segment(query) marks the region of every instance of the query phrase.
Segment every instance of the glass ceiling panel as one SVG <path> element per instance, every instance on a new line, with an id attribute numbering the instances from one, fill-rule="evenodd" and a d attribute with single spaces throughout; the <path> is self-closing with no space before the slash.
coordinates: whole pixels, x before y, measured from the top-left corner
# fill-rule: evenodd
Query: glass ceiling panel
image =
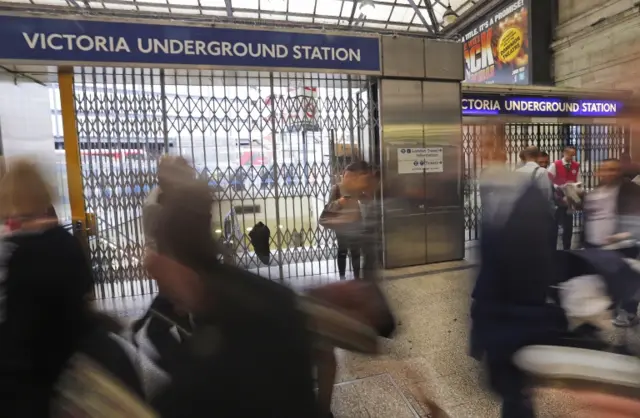
<path id="1" fill-rule="evenodd" d="M 323 25 L 337 25 L 354 28 L 365 28 L 373 30 L 424 32 L 431 32 L 434 25 L 439 31 L 443 26 L 443 16 L 449 5 L 458 16 L 476 4 L 487 0 L 295 0 L 101 0 L 0 0 L 0 4 L 5 3 L 17 3 L 71 8 L 120 11 L 125 10 L 134 10 L 161 15 L 166 14 L 191 16 L 197 14 L 211 16 L 214 20 L 219 16 L 231 21 L 237 19 L 245 22 L 252 19 L 299 22 L 306 23 L 311 22 Z M 436 24 L 431 19 L 432 14 L 435 18 Z"/>

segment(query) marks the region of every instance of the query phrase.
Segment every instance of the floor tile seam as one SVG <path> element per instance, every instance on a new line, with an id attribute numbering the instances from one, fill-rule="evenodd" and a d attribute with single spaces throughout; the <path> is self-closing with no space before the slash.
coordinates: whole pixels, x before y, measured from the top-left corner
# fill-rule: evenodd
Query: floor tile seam
<path id="1" fill-rule="evenodd" d="M 343 386 L 372 378 L 378 377 L 386 375 L 389 376 L 389 372 L 382 372 L 378 373 L 375 373 L 368 376 L 345 381 L 337 383 L 334 384 L 334 388 L 336 386 Z"/>
<path id="2" fill-rule="evenodd" d="M 434 270 L 417 272 L 413 273 L 409 273 L 395 276 L 385 276 L 383 281 L 392 281 L 423 276 L 429 276 L 446 273 L 460 271 L 468 270 L 476 267 L 480 264 L 476 263 L 470 263 L 465 265 Z"/>
<path id="3" fill-rule="evenodd" d="M 420 414 L 414 407 L 405 394 L 404 390 L 398 384 L 394 378 L 389 373 L 389 377 L 393 386 L 394 386 L 414 416 L 414 418 L 420 418 Z M 418 404 L 422 405 L 422 401 L 421 403 L 420 400 L 413 398 Z M 409 385 L 404 385 L 404 389 L 411 391 L 411 389 L 407 387 Z M 412 381 L 407 383 L 413 383 Z M 425 410 L 426 414 L 428 412 Z"/>

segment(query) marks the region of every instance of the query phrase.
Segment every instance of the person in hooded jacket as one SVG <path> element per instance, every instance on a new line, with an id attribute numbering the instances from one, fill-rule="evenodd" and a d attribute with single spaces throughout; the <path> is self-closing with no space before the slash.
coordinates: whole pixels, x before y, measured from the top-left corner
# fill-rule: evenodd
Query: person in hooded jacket
<path id="1" fill-rule="evenodd" d="M 139 334 L 145 336 L 144 341 L 151 343 L 141 345 L 144 353 L 154 359 L 160 367 L 165 367 L 165 362 L 170 360 L 178 348 L 179 341 L 185 337 L 184 333 L 189 333 L 192 325 L 188 313 L 178 310 L 166 295 L 163 288 L 159 286 L 159 293 L 154 299 L 146 314 L 132 323 L 130 338 L 134 344 L 139 345 L 140 341 Z M 157 174 L 158 180 L 158 186 L 151 191 L 143 207 L 143 227 L 145 238 L 145 248 L 149 251 L 161 251 L 166 254 L 172 254 L 172 243 L 160 234 L 163 208 L 168 196 L 171 196 L 173 190 L 182 186 L 195 178 L 195 170 L 191 167 L 186 159 L 180 156 L 163 156 L 159 161 Z"/>
<path id="2" fill-rule="evenodd" d="M 167 248 L 158 247 L 158 251 L 148 250 L 145 263 L 150 274 L 166 296 L 180 310 L 191 314 L 194 325 L 193 333 L 179 348 L 167 370 L 172 382 L 152 400 L 152 405 L 163 418 L 202 417 L 214 415 L 218 417 L 267 417 L 290 418 L 311 417 L 316 414 L 316 402 L 313 389 L 311 343 L 306 328 L 306 318 L 298 308 L 297 296 L 290 289 L 233 266 L 222 264 L 219 259 L 220 253 L 211 230 L 212 195 L 207 183 L 194 179 L 166 192 L 158 224 L 158 242 L 171 243 Z"/>
<path id="3" fill-rule="evenodd" d="M 0 413 L 3 417 L 40 418 L 49 416 L 49 407 L 56 382 L 67 362 L 84 339 L 95 329 L 88 301 L 93 286 L 92 271 L 80 243 L 51 216 L 52 192 L 35 164 L 22 160 L 13 162 L 0 182 L 0 217 L 13 227 L 0 241 Z"/>
<path id="4" fill-rule="evenodd" d="M 550 286 L 558 282 L 559 278 L 555 266 L 555 250 L 547 244 L 551 241 L 553 218 L 548 201 L 530 173 L 515 173 L 507 170 L 502 159 L 492 157 L 493 163 L 483 174 L 480 188 L 483 206 L 482 232 L 480 242 L 481 264 L 472 294 L 471 320 L 471 355 L 477 359 L 484 359 L 488 369 L 491 387 L 502 399 L 502 418 L 531 418 L 535 416 L 533 406 L 524 375 L 512 362 L 512 356 L 522 346 L 558 339 L 566 330 L 566 320 L 561 309 L 549 303 Z M 496 151 L 491 155 L 504 157 L 503 153 Z"/>

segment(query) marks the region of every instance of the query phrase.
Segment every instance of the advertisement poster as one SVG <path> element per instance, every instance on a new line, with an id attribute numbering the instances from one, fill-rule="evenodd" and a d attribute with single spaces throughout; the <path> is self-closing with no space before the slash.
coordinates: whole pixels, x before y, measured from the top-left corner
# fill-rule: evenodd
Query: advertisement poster
<path id="1" fill-rule="evenodd" d="M 465 77 L 465 81 L 471 83 L 498 84 L 528 84 L 530 79 L 529 68 L 530 53 L 529 20 L 529 13 L 526 0 L 517 0 L 506 4 L 474 25 L 470 31 L 464 35 Z"/>

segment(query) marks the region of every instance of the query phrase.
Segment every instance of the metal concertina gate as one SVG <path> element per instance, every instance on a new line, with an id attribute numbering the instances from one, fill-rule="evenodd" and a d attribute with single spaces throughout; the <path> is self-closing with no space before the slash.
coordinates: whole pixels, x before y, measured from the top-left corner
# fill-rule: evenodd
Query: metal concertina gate
<path id="1" fill-rule="evenodd" d="M 588 191 L 597 185 L 596 171 L 598 163 L 607 158 L 619 158 L 623 152 L 628 152 L 630 145 L 630 128 L 612 123 L 608 124 L 530 123 L 476 124 L 466 122 L 463 126 L 464 190 L 466 240 L 477 240 L 479 236 L 482 210 L 479 191 L 479 176 L 486 163 L 482 159 L 481 146 L 483 140 L 492 140 L 503 146 L 506 153 L 508 166 L 515 168 L 519 160 L 519 152 L 527 146 L 537 146 L 540 150 L 548 153 L 552 162 L 562 157 L 562 152 L 565 146 L 571 145 L 576 148 L 576 160 L 580 163 L 582 180 Z M 582 226 L 581 214 L 577 212 L 574 216 L 574 231 L 578 231 Z"/>
<path id="2" fill-rule="evenodd" d="M 155 185 L 158 158 L 165 153 L 182 155 L 192 162 L 200 176 L 208 180 L 215 197 L 212 233 L 231 252 L 234 263 L 272 279 L 281 279 L 295 286 L 295 278 L 334 272 L 337 248 L 334 233 L 318 225 L 318 218 L 327 201 L 331 185 L 347 163 L 370 151 L 368 143 L 377 123 L 372 103 L 372 80 L 365 76 L 329 74 L 84 67 L 75 69 L 74 90 L 86 212 L 96 217 L 96 232 L 89 242 L 91 258 L 96 278 L 96 298 L 153 293 L 156 289 L 141 265 L 143 254 L 142 207 L 148 193 Z M 249 232 L 260 221 L 270 228 L 271 256 L 268 265 L 259 260 L 249 238 Z"/>

